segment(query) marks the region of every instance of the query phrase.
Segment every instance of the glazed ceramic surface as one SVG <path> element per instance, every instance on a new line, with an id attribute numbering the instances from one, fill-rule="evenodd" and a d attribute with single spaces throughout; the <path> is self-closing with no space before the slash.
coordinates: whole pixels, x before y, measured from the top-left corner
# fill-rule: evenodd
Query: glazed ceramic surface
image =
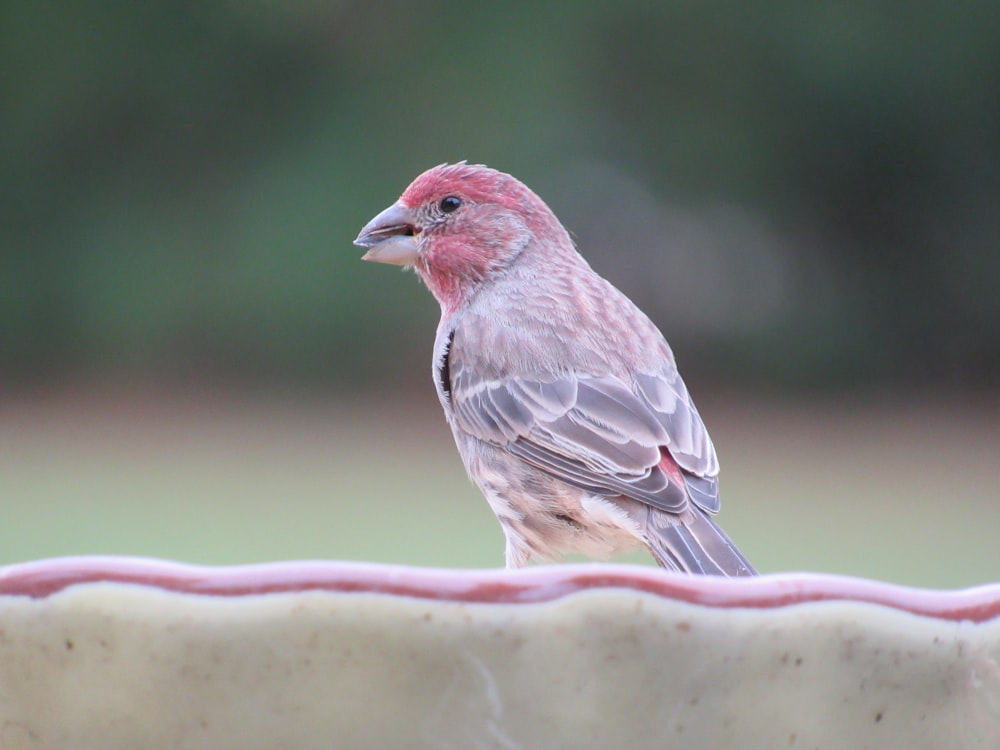
<path id="1" fill-rule="evenodd" d="M 0 569 L 0 749 L 15 748 L 719 748 L 1000 748 L 1000 585 L 941 593 L 860 580 L 799 574 L 740 580 L 688 577 L 648 568 L 607 565 L 542 566 L 519 571 L 449 571 L 349 563 L 287 563 L 217 569 L 125 558 L 79 558 L 35 562 Z"/>

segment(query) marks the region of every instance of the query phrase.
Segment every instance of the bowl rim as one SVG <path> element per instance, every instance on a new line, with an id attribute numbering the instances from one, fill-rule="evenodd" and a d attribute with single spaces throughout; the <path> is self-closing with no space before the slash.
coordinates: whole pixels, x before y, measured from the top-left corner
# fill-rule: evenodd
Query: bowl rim
<path id="1" fill-rule="evenodd" d="M 728 578 L 688 575 L 645 566 L 610 563 L 579 563 L 542 565 L 519 569 L 450 569 L 336 560 L 306 560 L 218 566 L 193 564 L 153 558 L 117 556 L 80 556 L 43 559 L 0 567 L 0 597 L 46 598 L 72 587 L 91 584 L 124 584 L 155 588 L 181 594 L 224 598 L 302 592 L 365 593 L 465 603 L 518 605 L 556 600 L 575 593 L 603 589 L 627 589 L 708 607 L 770 609 L 826 601 L 863 602 L 940 620 L 984 622 L 1000 617 L 1000 583 L 950 590 L 925 589 L 848 576 L 802 572 L 769 574 L 751 578 Z"/>

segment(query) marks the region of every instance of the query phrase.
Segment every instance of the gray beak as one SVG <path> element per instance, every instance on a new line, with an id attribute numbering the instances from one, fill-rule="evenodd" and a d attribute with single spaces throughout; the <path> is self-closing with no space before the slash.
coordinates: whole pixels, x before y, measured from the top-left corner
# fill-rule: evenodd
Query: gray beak
<path id="1" fill-rule="evenodd" d="M 353 244 L 369 249 L 361 259 L 369 261 L 406 266 L 415 264 L 419 255 L 417 239 L 421 229 L 415 225 L 415 218 L 411 209 L 397 202 L 381 212 L 365 225 Z"/>

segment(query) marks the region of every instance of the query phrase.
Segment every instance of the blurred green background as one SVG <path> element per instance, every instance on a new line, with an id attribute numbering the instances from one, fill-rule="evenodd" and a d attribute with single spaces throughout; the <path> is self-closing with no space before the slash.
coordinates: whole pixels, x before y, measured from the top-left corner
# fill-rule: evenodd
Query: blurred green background
<path id="1" fill-rule="evenodd" d="M 719 448 L 723 469 L 723 524 L 763 571 L 803 569 L 850 573 L 928 586 L 958 586 L 1000 579 L 1000 96 L 1000 4 L 986 1 L 870 3 L 328 2 L 4 3 L 0 19 L 0 562 L 79 553 L 142 554 L 216 563 L 325 556 L 476 568 L 502 563 L 502 536 L 477 491 L 466 481 L 433 395 L 428 372 L 437 307 L 412 276 L 360 263 L 350 240 L 422 170 L 445 161 L 481 161 L 517 175 L 548 200 L 594 266 L 638 302 L 667 334 Z"/>

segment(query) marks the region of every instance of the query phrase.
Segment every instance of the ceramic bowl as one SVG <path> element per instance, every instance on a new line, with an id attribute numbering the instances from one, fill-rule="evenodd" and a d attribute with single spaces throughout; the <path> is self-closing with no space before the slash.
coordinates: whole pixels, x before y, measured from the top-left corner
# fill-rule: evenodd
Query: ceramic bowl
<path id="1" fill-rule="evenodd" d="M 649 568 L 603 564 L 542 566 L 519 570 L 439 570 L 340 562 L 301 562 L 232 567 L 204 567 L 133 558 L 66 558 L 0 567 L 0 748 L 241 748 L 408 748 L 1000 748 L 1000 585 L 957 591 L 928 591 L 857 579 L 806 574 L 771 575 L 742 580 L 689 577 Z"/>

